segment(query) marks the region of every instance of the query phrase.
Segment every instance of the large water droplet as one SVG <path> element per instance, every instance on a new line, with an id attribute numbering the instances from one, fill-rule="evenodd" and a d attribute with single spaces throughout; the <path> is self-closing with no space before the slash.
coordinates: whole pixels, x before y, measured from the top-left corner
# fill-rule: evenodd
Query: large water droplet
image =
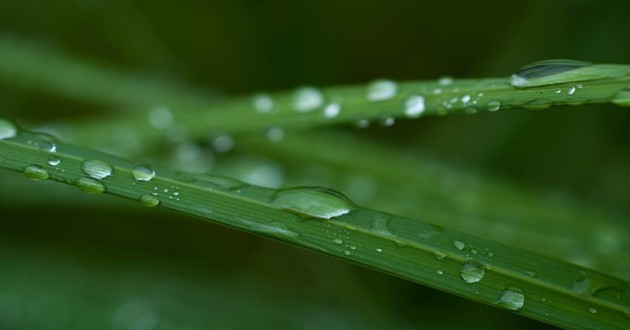
<path id="1" fill-rule="evenodd" d="M 339 192 L 329 189 L 317 187 L 298 187 L 296 188 L 290 188 L 277 191 L 272 198 L 272 204 L 284 209 L 290 210 L 307 216 L 323 219 L 329 219 L 343 215 L 352 211 L 357 208 L 349 199 Z"/>
<path id="2" fill-rule="evenodd" d="M 293 105 L 295 110 L 299 112 L 309 112 L 321 106 L 323 102 L 323 97 L 321 93 L 318 89 L 311 87 L 305 87 L 297 90 L 294 95 Z"/>
<path id="3" fill-rule="evenodd" d="M 75 185 L 80 189 L 85 192 L 94 194 L 98 194 L 103 193 L 106 191 L 106 187 L 100 182 L 97 180 L 93 178 L 84 177 L 79 179 L 75 181 Z"/>
<path id="4" fill-rule="evenodd" d="M 149 181 L 155 176 L 155 172 L 149 167 L 147 166 L 141 165 L 133 168 L 131 173 L 132 173 L 133 178 L 137 181 Z"/>
<path id="5" fill-rule="evenodd" d="M 0 140 L 9 139 L 9 138 L 13 138 L 17 135 L 18 129 L 16 125 L 9 121 L 0 118 Z"/>
<path id="6" fill-rule="evenodd" d="M 159 205 L 159 199 L 156 197 L 150 194 L 147 194 L 140 197 L 139 200 L 141 203 L 142 204 L 148 207 L 154 207 L 158 205 Z"/>
<path id="7" fill-rule="evenodd" d="M 396 95 L 397 89 L 397 85 L 393 81 L 387 80 L 378 80 L 373 82 L 368 85 L 367 93 L 367 97 L 368 101 L 383 101 L 391 98 Z"/>
<path id="8" fill-rule="evenodd" d="M 47 170 L 46 170 L 42 167 L 38 165 L 32 165 L 25 167 L 23 170 L 24 174 L 29 178 L 36 180 L 47 180 L 50 176 Z"/>
<path id="9" fill-rule="evenodd" d="M 100 180 L 109 176 L 112 175 L 113 170 L 112 166 L 107 163 L 103 161 L 97 160 L 85 160 L 82 165 L 82 170 L 87 174 L 93 178 Z"/>
<path id="10" fill-rule="evenodd" d="M 499 299 L 496 303 L 497 304 L 507 309 L 512 310 L 520 310 L 523 306 L 525 301 L 525 297 L 521 290 L 517 288 L 509 288 L 502 292 L 502 294 Z"/>
<path id="11" fill-rule="evenodd" d="M 408 98 L 405 103 L 405 114 L 407 117 L 414 118 L 419 117 L 424 112 L 425 108 L 425 101 L 424 97 L 419 95 L 415 95 Z"/>
<path id="12" fill-rule="evenodd" d="M 620 106 L 630 106 L 630 86 L 619 91 L 614 97 L 611 101 L 613 103 Z"/>
<path id="13" fill-rule="evenodd" d="M 565 72 L 585 67 L 592 65 L 592 63 L 579 61 L 561 59 L 559 60 L 546 60 L 532 63 L 522 68 L 516 73 L 511 76 L 510 83 L 513 87 L 528 87 L 541 86 L 582 80 L 581 77 L 574 77 L 570 78 L 560 74 Z M 551 77 L 557 75 L 555 78 Z"/>
<path id="14" fill-rule="evenodd" d="M 463 280 L 467 283 L 476 283 L 480 281 L 483 277 L 485 273 L 485 267 L 480 263 L 476 261 L 468 261 L 464 262 L 461 268 L 461 276 Z"/>
<path id="15" fill-rule="evenodd" d="M 259 94 L 254 96 L 253 101 L 254 109 L 259 112 L 263 113 L 267 113 L 273 110 L 274 104 L 273 99 L 267 94 Z"/>

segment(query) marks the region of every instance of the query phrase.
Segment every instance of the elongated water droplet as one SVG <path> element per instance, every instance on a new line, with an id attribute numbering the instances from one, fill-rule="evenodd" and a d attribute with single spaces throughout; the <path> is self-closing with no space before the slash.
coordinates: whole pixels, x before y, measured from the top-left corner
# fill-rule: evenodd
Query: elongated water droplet
<path id="1" fill-rule="evenodd" d="M 254 109 L 258 112 L 263 113 L 267 113 L 273 110 L 274 104 L 274 102 L 272 98 L 267 94 L 259 94 L 254 96 L 253 101 Z"/>
<path id="2" fill-rule="evenodd" d="M 467 261 L 462 264 L 461 271 L 460 273 L 463 280 L 467 283 L 476 283 L 480 281 L 483 277 L 485 273 L 485 267 L 480 263 L 476 261 Z"/>
<path id="3" fill-rule="evenodd" d="M 277 191 L 272 198 L 272 204 L 284 209 L 290 210 L 310 217 L 325 219 L 331 219 L 348 213 L 357 208 L 349 199 L 339 192 L 329 189 L 318 187 L 298 187 L 296 188 L 290 188 Z"/>
<path id="4" fill-rule="evenodd" d="M 491 112 L 493 112 L 499 110 L 501 107 L 501 103 L 498 101 L 490 101 L 487 105 L 487 110 Z"/>
<path id="5" fill-rule="evenodd" d="M 23 170 L 24 174 L 29 178 L 36 180 L 47 180 L 50 176 L 47 170 L 46 170 L 42 167 L 38 165 L 32 165 L 25 167 Z"/>
<path id="6" fill-rule="evenodd" d="M 523 306 L 525 301 L 525 297 L 523 293 L 520 289 L 516 288 L 509 288 L 502 292 L 502 294 L 496 304 L 510 310 L 514 310 L 515 311 L 521 309 Z"/>
<path id="7" fill-rule="evenodd" d="M 52 166 L 56 166 L 60 164 L 61 162 L 61 161 L 58 157 L 54 156 L 50 156 L 52 157 L 49 157 L 47 163 Z"/>
<path id="8" fill-rule="evenodd" d="M 568 79 L 563 75 L 559 75 L 562 73 L 592 65 L 592 63 L 580 61 L 568 60 L 561 59 L 559 60 L 546 60 L 532 63 L 522 68 L 516 73 L 511 76 L 510 83 L 513 87 L 526 87 L 541 86 L 576 81 L 582 80 L 578 78 Z M 556 80 L 550 76 L 558 75 Z"/>
<path id="9" fill-rule="evenodd" d="M 156 197 L 150 194 L 147 194 L 140 197 L 139 200 L 141 203 L 142 204 L 148 207 L 154 207 L 158 205 L 159 205 L 159 199 Z"/>
<path id="10" fill-rule="evenodd" d="M 309 112 L 316 109 L 322 105 L 323 101 L 323 97 L 321 93 L 318 89 L 311 87 L 305 87 L 297 90 L 294 95 L 294 99 L 293 103 L 294 109 L 298 112 Z"/>
<path id="11" fill-rule="evenodd" d="M 340 104 L 336 103 L 331 103 L 326 106 L 323 111 L 323 114 L 325 118 L 334 118 L 338 116 L 341 110 Z"/>
<path id="12" fill-rule="evenodd" d="M 408 98 L 405 103 L 405 115 L 410 118 L 416 118 L 420 116 L 424 112 L 425 108 L 425 101 L 424 97 L 419 95 L 415 95 Z"/>
<path id="13" fill-rule="evenodd" d="M 456 240 L 454 241 L 453 242 L 453 246 L 459 250 L 463 250 L 465 247 L 465 243 L 461 241 L 457 240 Z"/>
<path id="14" fill-rule="evenodd" d="M 106 187 L 100 182 L 96 179 L 87 177 L 83 177 L 75 181 L 75 185 L 80 189 L 85 192 L 94 194 L 98 194 L 103 193 L 106 191 Z"/>
<path id="15" fill-rule="evenodd" d="M 141 166 L 137 166 L 132 169 L 132 174 L 133 178 L 137 181 L 149 181 L 155 176 L 155 172 L 149 167 L 148 166 L 140 165 Z"/>
<path id="16" fill-rule="evenodd" d="M 383 101 L 391 98 L 396 95 L 397 91 L 397 85 L 393 81 L 387 80 L 378 80 L 373 82 L 368 85 L 367 96 L 368 101 Z"/>
<path id="17" fill-rule="evenodd" d="M 87 174 L 93 178 L 100 180 L 109 176 L 112 175 L 113 170 L 112 166 L 107 163 L 103 161 L 97 160 L 85 160 L 82 165 L 82 170 Z"/>
<path id="18" fill-rule="evenodd" d="M 13 138 L 17 135 L 18 129 L 16 125 L 9 121 L 0 118 L 0 140 L 8 139 Z"/>
<path id="19" fill-rule="evenodd" d="M 630 86 L 619 91 L 614 97 L 611 102 L 617 105 L 622 106 L 630 106 Z"/>

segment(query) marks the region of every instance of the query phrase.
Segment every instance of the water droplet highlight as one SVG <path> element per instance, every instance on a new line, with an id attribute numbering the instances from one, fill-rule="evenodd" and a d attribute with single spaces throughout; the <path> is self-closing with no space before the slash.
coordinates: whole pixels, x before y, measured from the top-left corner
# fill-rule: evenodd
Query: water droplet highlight
<path id="1" fill-rule="evenodd" d="M 497 304 L 507 309 L 516 311 L 523 307 L 525 301 L 525 297 L 521 290 L 516 288 L 510 288 L 504 291 L 503 291 L 501 296 L 496 303 Z"/>
<path id="2" fill-rule="evenodd" d="M 567 90 L 567 94 L 569 95 L 573 95 L 575 93 L 576 89 L 575 87 L 571 87 Z"/>
<path id="3" fill-rule="evenodd" d="M 436 272 L 438 275 L 442 275 L 443 274 L 443 270 L 439 269 L 437 269 Z"/>
<path id="4" fill-rule="evenodd" d="M 276 192 L 272 198 L 272 204 L 286 210 L 290 210 L 309 217 L 324 219 L 331 219 L 349 213 L 357 208 L 347 197 L 340 193 L 331 189 L 316 187 L 297 187 L 295 188 L 282 189 Z"/>
<path id="5" fill-rule="evenodd" d="M 48 158 L 47 163 L 52 166 L 56 166 L 60 164 L 61 162 L 61 160 L 59 158 L 55 156 L 52 156 Z"/>
<path id="6" fill-rule="evenodd" d="M 546 60 L 532 63 L 522 68 L 516 73 L 511 76 L 510 83 L 513 87 L 528 87 L 541 86 L 575 81 L 580 79 L 577 78 L 569 79 L 564 75 L 562 73 L 592 65 L 592 63 L 580 61 L 568 60 L 561 59 L 559 60 Z"/>
<path id="7" fill-rule="evenodd" d="M 9 121 L 0 118 L 0 140 L 8 139 L 13 138 L 17 135 L 18 129 L 16 125 Z"/>
<path id="8" fill-rule="evenodd" d="M 405 115 L 410 118 L 416 118 L 422 115 L 425 109 L 425 101 L 424 97 L 419 95 L 415 95 L 408 98 L 405 103 Z"/>
<path id="9" fill-rule="evenodd" d="M 75 181 L 75 185 L 80 189 L 85 192 L 93 194 L 98 194 L 103 193 L 106 191 L 106 187 L 100 182 L 97 180 L 93 178 L 84 177 L 79 179 Z"/>
<path id="10" fill-rule="evenodd" d="M 139 200 L 144 206 L 150 207 L 154 207 L 158 205 L 159 205 L 159 199 L 156 197 L 150 194 L 147 194 L 140 197 Z"/>
<path id="11" fill-rule="evenodd" d="M 323 97 L 321 93 L 318 89 L 311 87 L 305 87 L 297 90 L 294 94 L 294 98 L 293 105 L 294 109 L 298 112 L 309 112 L 321 106 L 323 102 Z"/>
<path id="12" fill-rule="evenodd" d="M 26 176 L 34 180 L 47 180 L 50 176 L 47 170 L 46 170 L 42 167 L 38 165 L 31 165 L 24 168 L 23 171 Z"/>
<path id="13" fill-rule="evenodd" d="M 82 170 L 87 174 L 93 178 L 100 180 L 109 176 L 112 175 L 113 170 L 112 166 L 107 163 L 103 161 L 97 160 L 85 160 L 82 165 Z"/>
<path id="14" fill-rule="evenodd" d="M 396 95 L 397 89 L 397 85 L 393 81 L 387 80 L 378 80 L 373 82 L 368 85 L 367 96 L 368 101 L 373 101 L 371 102 L 379 101 L 383 101 L 391 98 Z"/>
<path id="15" fill-rule="evenodd" d="M 132 173 L 133 178 L 137 181 L 149 181 L 155 176 L 155 172 L 149 167 L 147 166 L 141 165 L 133 168 L 131 173 Z"/>
<path id="16" fill-rule="evenodd" d="M 501 107 L 501 103 L 498 101 L 490 101 L 487 105 L 487 110 L 491 112 L 498 111 Z"/>
<path id="17" fill-rule="evenodd" d="M 480 263 L 476 261 L 468 261 L 463 263 L 461 269 L 460 274 L 463 280 L 467 283 L 476 283 L 480 281 L 483 277 L 485 273 L 485 267 Z"/>

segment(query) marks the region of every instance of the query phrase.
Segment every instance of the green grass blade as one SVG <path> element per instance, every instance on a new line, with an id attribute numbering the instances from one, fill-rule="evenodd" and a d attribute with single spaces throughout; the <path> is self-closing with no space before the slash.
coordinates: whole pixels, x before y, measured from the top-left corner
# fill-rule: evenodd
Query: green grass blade
<path id="1" fill-rule="evenodd" d="M 148 206 L 160 206 L 231 227 L 269 237 L 356 263 L 480 302 L 514 311 L 520 314 L 569 329 L 625 329 L 630 323 L 630 296 L 627 282 L 587 269 L 444 228 L 355 206 L 339 196 L 312 189 L 282 191 L 247 185 L 224 178 L 191 176 L 159 168 L 152 170 L 121 158 L 53 141 L 48 137 L 17 130 L 12 123 L 2 120 L 0 124 L 0 167 L 21 172 L 34 179 L 47 179 L 77 185 L 88 192 L 109 194 L 137 200 Z"/>

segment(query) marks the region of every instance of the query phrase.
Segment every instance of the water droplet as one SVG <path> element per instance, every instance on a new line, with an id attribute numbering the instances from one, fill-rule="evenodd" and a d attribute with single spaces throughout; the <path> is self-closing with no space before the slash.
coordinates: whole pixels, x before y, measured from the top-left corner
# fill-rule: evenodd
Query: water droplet
<path id="1" fill-rule="evenodd" d="M 155 176 L 155 172 L 149 167 L 141 165 L 137 166 L 132 169 L 132 174 L 133 178 L 137 181 L 149 181 Z"/>
<path id="2" fill-rule="evenodd" d="M 597 312 L 597 309 L 593 307 L 589 307 L 588 309 L 589 313 L 594 314 L 598 313 Z"/>
<path id="3" fill-rule="evenodd" d="M 50 156 L 48 159 L 47 163 L 52 166 L 56 166 L 60 164 L 61 162 L 61 161 L 58 157 L 54 156 Z"/>
<path id="4" fill-rule="evenodd" d="M 387 236 L 393 237 L 395 236 L 390 230 L 388 226 L 389 219 L 390 219 L 387 215 L 379 213 L 374 218 L 371 223 L 370 228 L 373 231 L 382 235 Z"/>
<path id="5" fill-rule="evenodd" d="M 212 140 L 212 145 L 215 151 L 219 153 L 225 153 L 231 150 L 234 146 L 234 141 L 232 137 L 228 135 L 220 135 L 216 137 Z"/>
<path id="6" fill-rule="evenodd" d="M 476 261 L 468 261 L 464 262 L 461 268 L 461 276 L 463 280 L 467 283 L 476 283 L 480 281 L 483 277 L 485 273 L 485 269 L 483 265 Z"/>
<path id="7" fill-rule="evenodd" d="M 562 89 L 559 89 L 555 91 L 556 94 L 560 94 L 562 91 Z"/>
<path id="8" fill-rule="evenodd" d="M 54 137 L 48 134 L 42 133 L 38 133 L 37 136 L 40 139 L 33 144 L 39 149 L 48 152 L 53 153 L 57 151 L 57 148 L 55 142 L 56 142 Z"/>
<path id="9" fill-rule="evenodd" d="M 335 238 L 334 240 L 333 238 L 333 243 L 339 245 L 343 244 L 343 240 L 340 238 Z"/>
<path id="10" fill-rule="evenodd" d="M 158 205 L 159 203 L 159 199 L 156 197 L 150 194 L 147 194 L 140 197 L 139 200 L 142 204 L 148 207 L 154 207 Z"/>
<path id="11" fill-rule="evenodd" d="M 498 101 L 490 101 L 487 105 L 487 110 L 491 112 L 498 111 L 501 107 L 501 103 Z"/>
<path id="12" fill-rule="evenodd" d="M 438 275 L 442 275 L 443 274 L 443 270 L 439 269 L 437 269 L 436 272 Z"/>
<path id="13" fill-rule="evenodd" d="M 456 240 L 454 241 L 453 242 L 453 246 L 459 250 L 463 250 L 465 247 L 465 243 L 461 241 L 457 240 Z"/>
<path id="14" fill-rule="evenodd" d="M 576 280 L 575 279 L 571 288 L 572 291 L 578 294 L 584 294 L 590 292 L 589 290 L 591 282 L 590 278 L 585 274 L 587 273 L 582 273 L 582 276 Z"/>
<path id="15" fill-rule="evenodd" d="M 395 123 L 395 119 L 392 117 L 390 117 L 383 120 L 382 125 L 388 127 L 393 126 Z"/>
<path id="16" fill-rule="evenodd" d="M 575 93 L 576 89 L 575 87 L 571 87 L 567 90 L 567 94 L 569 95 L 573 95 Z"/>
<path id="17" fill-rule="evenodd" d="M 370 125 L 369 120 L 365 119 L 360 119 L 362 120 L 357 121 L 356 125 L 360 128 L 366 128 Z"/>
<path id="18" fill-rule="evenodd" d="M 254 109 L 258 112 L 263 113 L 267 113 L 272 111 L 274 106 L 274 102 L 270 95 L 266 94 L 258 94 L 253 97 L 253 103 Z"/>
<path id="19" fill-rule="evenodd" d="M 32 165 L 25 167 L 23 170 L 24 174 L 29 178 L 36 180 L 47 180 L 50 176 L 47 170 L 46 170 L 42 167 L 38 165 Z"/>
<path id="20" fill-rule="evenodd" d="M 347 256 L 348 256 L 352 253 L 351 252 L 347 250 L 343 252 L 345 253 L 344 254 Z"/>
<path id="21" fill-rule="evenodd" d="M 331 219 L 348 213 L 357 208 L 345 195 L 333 190 L 319 187 L 297 187 L 278 190 L 272 198 L 272 204 L 284 209 L 290 210 L 307 216 L 323 219 Z"/>
<path id="22" fill-rule="evenodd" d="M 270 128 L 267 132 L 267 137 L 269 141 L 276 142 L 281 141 L 284 137 L 284 131 L 282 128 L 278 127 L 272 127 L 274 128 Z"/>
<path id="23" fill-rule="evenodd" d="M 172 126 L 173 122 L 173 116 L 169 109 L 165 107 L 160 107 L 155 109 L 149 113 L 149 122 L 152 127 L 158 130 L 163 130 L 167 129 Z"/>
<path id="24" fill-rule="evenodd" d="M 526 274 L 530 276 L 530 277 L 534 277 L 538 274 L 534 271 L 526 271 Z"/>
<path id="25" fill-rule="evenodd" d="M 444 77 L 439 78 L 438 83 L 438 85 L 443 86 L 447 86 L 452 84 L 454 80 L 453 78 L 448 76 L 444 76 Z"/>
<path id="26" fill-rule="evenodd" d="M 478 250 L 477 250 L 473 248 L 473 249 L 470 250 L 473 255 L 477 255 L 478 254 Z"/>
<path id="27" fill-rule="evenodd" d="M 439 260 L 443 260 L 447 255 L 446 253 L 439 251 L 434 251 L 434 255 L 435 259 Z"/>
<path id="28" fill-rule="evenodd" d="M 630 87 L 628 87 L 621 90 L 616 94 L 612 100 L 613 103 L 620 106 L 630 106 Z M 0 134 L 0 140 L 1 138 L 1 132 Z"/>
<path id="29" fill-rule="evenodd" d="M 305 87 L 299 89 L 294 93 L 294 97 L 293 106 L 296 111 L 301 112 L 309 112 L 321 106 L 323 102 L 323 97 L 321 93 L 318 89 L 311 87 Z"/>
<path id="30" fill-rule="evenodd" d="M 340 114 L 341 108 L 339 104 L 337 103 L 331 103 L 326 106 L 323 111 L 323 114 L 325 118 L 334 118 Z"/>
<path id="31" fill-rule="evenodd" d="M 516 73 L 511 76 L 510 83 L 513 87 L 525 87 L 542 86 L 579 80 L 581 79 L 577 78 L 567 80 L 566 76 L 559 74 L 569 71 L 589 66 L 593 64 L 587 62 L 570 60 L 546 60 L 532 63 L 522 68 Z M 551 76 L 559 75 L 555 78 Z"/>
<path id="32" fill-rule="evenodd" d="M 237 180 L 231 178 L 219 176 L 203 175 L 196 175 L 188 177 L 187 175 L 180 175 L 179 177 L 182 181 L 186 182 L 190 182 L 202 187 L 206 187 L 210 188 L 226 190 L 232 190 L 246 186 L 247 184 Z"/>
<path id="33" fill-rule="evenodd" d="M 463 96 L 462 96 L 460 100 L 461 100 L 461 102 L 465 104 L 469 102 L 470 102 L 471 98 L 471 96 L 467 94 Z"/>
<path id="34" fill-rule="evenodd" d="M 523 307 L 525 301 L 525 297 L 521 290 L 516 288 L 509 288 L 502 292 L 502 295 L 496 303 L 497 304 L 507 309 L 516 311 Z"/>
<path id="35" fill-rule="evenodd" d="M 381 251 L 382 253 L 382 249 L 380 248 L 376 248 L 376 251 L 380 253 Z"/>
<path id="36" fill-rule="evenodd" d="M 416 118 L 420 116 L 424 112 L 425 108 L 425 101 L 424 97 L 419 95 L 415 95 L 408 98 L 405 103 L 405 116 L 412 118 Z"/>
<path id="37" fill-rule="evenodd" d="M 397 89 L 397 85 L 393 81 L 387 80 L 378 80 L 373 82 L 368 85 L 367 93 L 367 97 L 368 101 L 383 101 L 391 98 L 396 95 Z"/>
<path id="38" fill-rule="evenodd" d="M 16 125 L 9 121 L 0 118 L 0 140 L 8 139 L 13 138 L 17 135 L 18 129 Z"/>
<path id="39" fill-rule="evenodd" d="M 100 182 L 97 180 L 93 178 L 84 177 L 79 179 L 75 181 L 75 185 L 80 189 L 85 192 L 89 193 L 96 194 L 102 193 L 106 191 L 106 187 Z"/>
<path id="40" fill-rule="evenodd" d="M 109 176 L 112 175 L 113 169 L 109 164 L 103 161 L 97 160 L 85 160 L 82 165 L 82 170 L 87 174 L 93 178 L 100 180 Z"/>

